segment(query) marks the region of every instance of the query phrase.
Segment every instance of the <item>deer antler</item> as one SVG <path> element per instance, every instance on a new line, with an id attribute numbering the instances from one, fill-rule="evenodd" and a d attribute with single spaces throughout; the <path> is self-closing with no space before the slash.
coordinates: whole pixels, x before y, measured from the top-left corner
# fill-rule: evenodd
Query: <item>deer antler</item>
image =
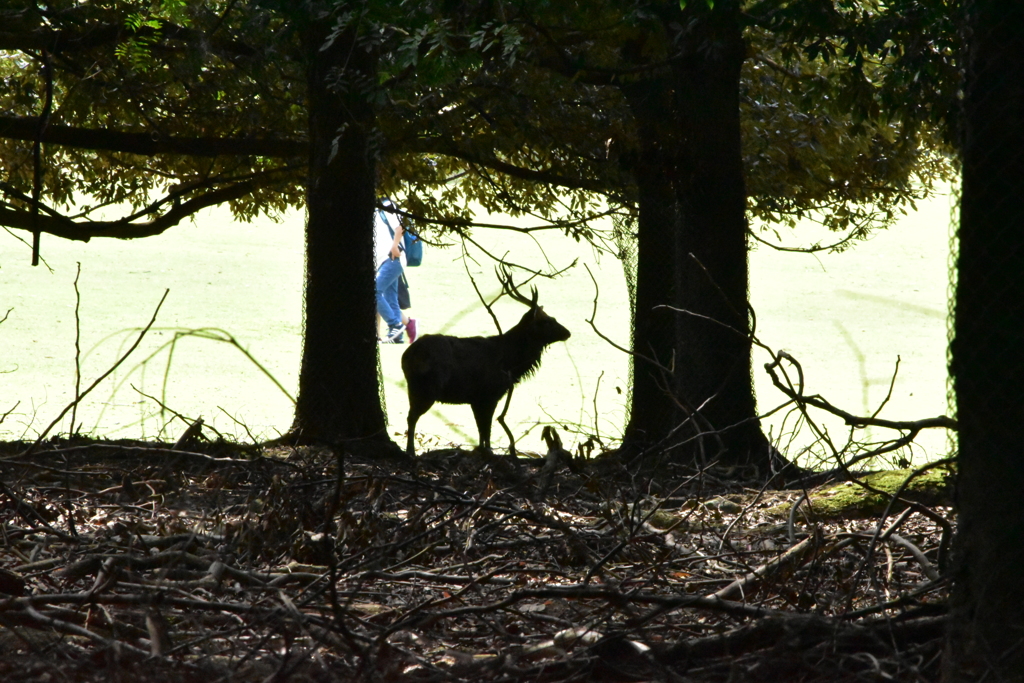
<path id="1" fill-rule="evenodd" d="M 538 295 L 538 291 L 536 287 L 531 286 L 532 299 L 528 299 L 520 293 L 513 281 L 512 275 L 510 269 L 503 264 L 496 268 L 496 274 L 502 285 L 503 290 L 508 296 L 514 300 L 532 308 L 537 307 Z"/>

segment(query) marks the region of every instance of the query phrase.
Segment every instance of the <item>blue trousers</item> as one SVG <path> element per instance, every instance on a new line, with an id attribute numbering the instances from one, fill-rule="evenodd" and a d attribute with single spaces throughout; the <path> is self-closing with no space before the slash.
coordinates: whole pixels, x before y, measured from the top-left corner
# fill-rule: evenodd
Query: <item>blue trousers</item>
<path id="1" fill-rule="evenodd" d="M 379 267 L 376 277 L 376 297 L 377 311 L 383 320 L 388 324 L 389 328 L 394 328 L 401 324 L 401 313 L 398 302 L 398 281 L 403 271 L 400 259 L 388 258 Z"/>

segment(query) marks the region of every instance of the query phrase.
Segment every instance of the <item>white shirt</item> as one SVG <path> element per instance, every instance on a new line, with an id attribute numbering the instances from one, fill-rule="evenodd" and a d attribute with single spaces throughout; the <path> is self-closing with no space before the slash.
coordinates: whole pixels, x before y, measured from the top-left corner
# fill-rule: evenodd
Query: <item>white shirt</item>
<path id="1" fill-rule="evenodd" d="M 388 222 L 394 229 L 400 225 L 398 217 L 394 214 L 387 212 L 387 224 L 382 216 L 383 211 L 377 210 L 375 213 L 374 234 L 375 256 L 375 267 L 379 268 L 389 257 L 394 238 L 389 229 Z M 406 266 L 406 257 L 404 249 L 403 240 L 399 239 L 399 246 L 400 257 L 403 270 Z M 389 208 L 393 205 L 386 199 L 383 204 Z"/>

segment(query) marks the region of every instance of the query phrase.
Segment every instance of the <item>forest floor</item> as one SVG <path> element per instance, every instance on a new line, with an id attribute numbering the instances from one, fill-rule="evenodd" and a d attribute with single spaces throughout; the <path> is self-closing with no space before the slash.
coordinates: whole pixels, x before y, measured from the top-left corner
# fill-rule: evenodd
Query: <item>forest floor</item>
<path id="1" fill-rule="evenodd" d="M 880 479 L 834 485 L 781 490 L 732 478 L 715 469 L 696 470 L 647 458 L 644 469 L 620 458 L 529 462 L 448 449 L 409 460 L 339 459 L 329 450 L 197 442 L 180 451 L 159 443 L 53 439 L 27 454 L 30 443 L 0 443 L 0 680 L 24 682 L 277 681 L 649 681 L 937 681 L 947 603 L 946 556 L 954 519 L 941 480 L 928 489 L 907 486 L 897 501 Z"/>

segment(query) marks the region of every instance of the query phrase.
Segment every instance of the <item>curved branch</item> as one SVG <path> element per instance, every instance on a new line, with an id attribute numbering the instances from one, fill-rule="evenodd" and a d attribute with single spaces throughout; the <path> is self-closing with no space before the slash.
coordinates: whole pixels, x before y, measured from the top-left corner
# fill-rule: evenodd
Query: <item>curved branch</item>
<path id="1" fill-rule="evenodd" d="M 778 351 L 771 363 L 765 363 L 764 367 L 772 379 L 774 385 L 791 400 L 823 410 L 842 419 L 846 425 L 856 428 L 875 426 L 897 430 L 917 432 L 929 428 L 943 428 L 956 431 L 958 427 L 956 420 L 944 415 L 912 421 L 896 421 L 872 417 L 857 416 L 835 406 L 819 395 L 805 395 L 785 385 L 779 378 L 775 370 L 784 358 L 799 366 L 795 359 L 786 351 Z"/>
<path id="2" fill-rule="evenodd" d="M 110 237 L 120 239 L 133 239 L 158 235 L 202 209 L 246 196 L 256 188 L 255 181 L 246 181 L 208 192 L 175 205 L 165 213 L 147 222 L 136 223 L 128 219 L 109 221 L 88 221 L 76 222 L 63 216 L 43 215 L 38 216 L 37 230 L 65 239 L 88 242 L 92 237 Z M 0 225 L 17 229 L 32 230 L 33 226 L 31 212 L 13 209 L 0 203 Z"/>

